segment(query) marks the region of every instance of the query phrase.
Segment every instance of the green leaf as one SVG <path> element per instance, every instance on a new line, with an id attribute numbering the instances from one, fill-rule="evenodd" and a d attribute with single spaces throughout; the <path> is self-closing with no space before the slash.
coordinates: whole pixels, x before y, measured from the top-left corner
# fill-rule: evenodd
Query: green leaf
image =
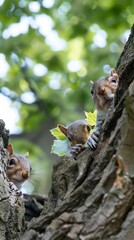
<path id="1" fill-rule="evenodd" d="M 54 144 L 53 144 L 51 149 L 51 153 L 54 153 L 58 155 L 59 156 L 63 156 L 67 154 L 68 148 L 68 139 L 67 138 L 63 140 L 54 140 Z"/>
<path id="2" fill-rule="evenodd" d="M 94 126 L 96 125 L 97 111 L 92 112 L 94 113 L 90 112 L 85 112 L 86 117 L 86 121 L 87 121 L 89 125 Z"/>
<path id="3" fill-rule="evenodd" d="M 60 127 L 57 127 L 50 130 L 50 131 L 53 136 L 57 138 L 55 139 L 61 140 L 65 140 L 66 138 L 66 137 L 61 131 L 59 128 Z"/>

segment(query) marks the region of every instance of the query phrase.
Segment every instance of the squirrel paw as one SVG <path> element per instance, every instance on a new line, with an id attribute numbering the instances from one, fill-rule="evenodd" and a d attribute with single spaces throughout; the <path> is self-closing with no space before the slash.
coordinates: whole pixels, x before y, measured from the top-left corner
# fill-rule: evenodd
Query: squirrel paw
<path id="1" fill-rule="evenodd" d="M 10 193 L 14 192 L 16 196 L 17 194 L 18 197 L 23 196 L 22 192 L 19 190 L 13 182 L 9 182 Z"/>
<path id="2" fill-rule="evenodd" d="M 88 140 L 87 143 L 88 146 L 91 150 L 96 149 L 97 145 L 99 141 L 99 137 L 100 133 L 96 131 L 94 132 L 90 135 Z"/>
<path id="3" fill-rule="evenodd" d="M 84 147 L 83 144 L 77 144 L 71 148 L 70 152 L 74 159 L 76 160 L 77 156 L 85 149 L 85 145 Z"/>

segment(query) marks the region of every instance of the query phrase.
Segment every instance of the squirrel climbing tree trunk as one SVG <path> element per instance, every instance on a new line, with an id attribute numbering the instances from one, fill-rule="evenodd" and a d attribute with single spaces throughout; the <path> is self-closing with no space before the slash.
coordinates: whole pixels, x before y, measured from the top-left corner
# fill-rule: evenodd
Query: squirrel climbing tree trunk
<path id="1" fill-rule="evenodd" d="M 59 158 L 53 170 L 52 181 L 52 186 L 47 200 L 39 217 L 32 219 L 27 225 L 23 233 L 22 231 L 23 207 L 20 203 L 20 197 L 17 196 L 11 201 L 12 196 L 8 182 L 5 182 L 3 171 L 5 171 L 3 163 L 7 158 L 6 151 L 3 147 L 3 140 L 1 140 L 1 166 L 2 170 L 0 173 L 1 197 L 0 234 L 3 234 L 3 239 L 16 239 L 20 239 L 21 235 L 23 240 L 30 240 L 34 239 L 47 240 L 96 240 L 100 239 L 107 240 L 134 240 L 134 79 L 134 25 L 131 30 L 130 36 L 118 61 L 116 68 L 118 74 L 120 78 L 119 86 L 115 98 L 113 109 L 108 114 L 103 127 L 100 141 L 96 150 L 94 151 L 87 149 L 81 153 L 76 162 L 74 159 L 65 157 Z M 16 227 L 13 234 L 11 226 L 11 218 L 13 227 L 16 221 Z M 8 207 L 5 209 L 5 201 Z M 21 215 L 17 213 L 20 211 Z"/>

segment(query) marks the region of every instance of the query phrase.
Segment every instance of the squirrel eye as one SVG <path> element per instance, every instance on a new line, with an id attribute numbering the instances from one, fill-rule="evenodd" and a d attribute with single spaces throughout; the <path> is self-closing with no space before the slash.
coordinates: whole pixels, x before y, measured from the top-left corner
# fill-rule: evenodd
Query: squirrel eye
<path id="1" fill-rule="evenodd" d="M 116 80 L 113 78 L 111 81 L 111 82 L 116 83 Z"/>
<path id="2" fill-rule="evenodd" d="M 15 165 L 16 163 L 14 159 L 10 159 L 9 164 L 10 165 Z"/>
<path id="3" fill-rule="evenodd" d="M 93 94 L 93 90 L 92 89 L 90 93 L 91 93 L 92 96 Z"/>
<path id="4" fill-rule="evenodd" d="M 87 126 L 88 133 L 89 132 L 90 132 L 91 129 L 90 126 Z"/>
<path id="5" fill-rule="evenodd" d="M 68 139 L 71 143 L 71 138 L 69 137 L 68 138 Z"/>

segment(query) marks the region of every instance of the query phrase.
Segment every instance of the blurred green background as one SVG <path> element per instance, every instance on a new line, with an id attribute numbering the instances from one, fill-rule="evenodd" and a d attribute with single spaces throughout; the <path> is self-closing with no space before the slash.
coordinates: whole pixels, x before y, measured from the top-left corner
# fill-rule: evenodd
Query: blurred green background
<path id="1" fill-rule="evenodd" d="M 10 142 L 13 144 L 15 152 L 23 154 L 28 151 L 33 170 L 32 175 L 32 183 L 27 184 L 25 191 L 31 192 L 48 193 L 51 183 L 51 177 L 53 161 L 58 157 L 50 153 L 53 140 L 49 130 L 56 127 L 57 123 L 61 123 L 66 125 L 76 120 L 85 118 L 84 111 L 92 111 L 94 107 L 91 100 L 89 82 L 109 73 L 111 67 L 115 67 L 116 64 L 130 33 L 130 29 L 134 21 L 133 9 L 134 5 L 134 0 L 127 1 L 105 0 L 42 0 L 36 1 L 20 0 L 8 1 L 0 0 L 0 95 L 0 102 L 1 106 L 0 117 L 7 123 L 15 124 L 14 129 L 8 129 L 12 132 Z M 9 109 L 5 114 L 7 101 L 9 104 Z"/>

